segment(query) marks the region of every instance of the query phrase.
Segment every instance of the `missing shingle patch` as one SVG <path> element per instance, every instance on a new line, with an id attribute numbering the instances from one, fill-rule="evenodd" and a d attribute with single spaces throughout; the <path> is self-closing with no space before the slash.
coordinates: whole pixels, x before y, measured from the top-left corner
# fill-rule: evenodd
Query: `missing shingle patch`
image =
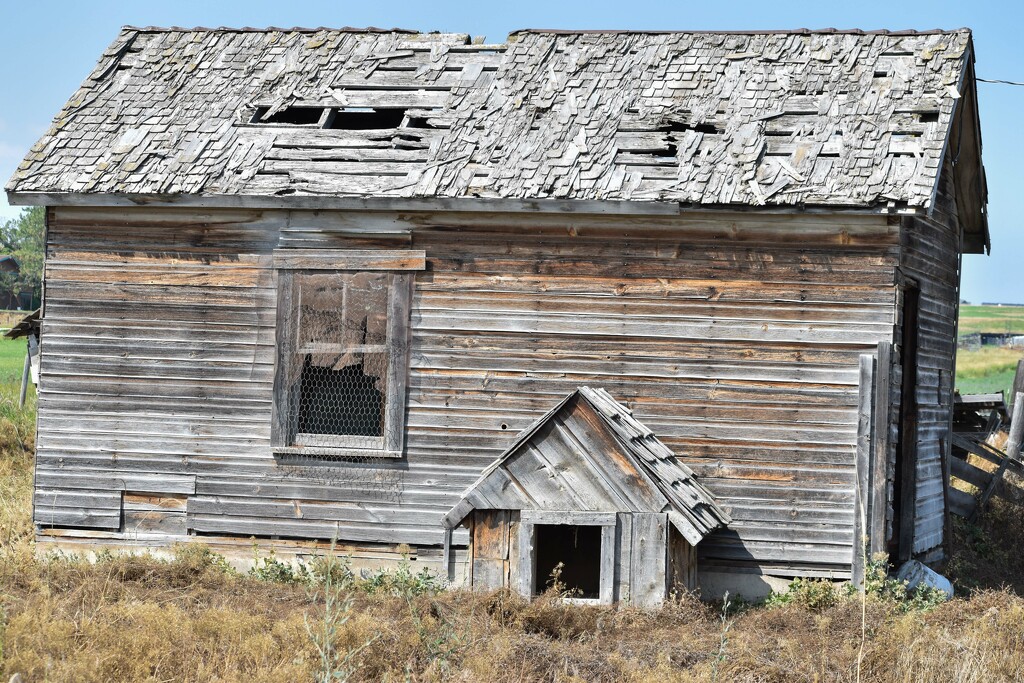
<path id="1" fill-rule="evenodd" d="M 323 107 L 292 106 L 283 108 L 268 116 L 269 107 L 258 107 L 252 119 L 252 123 L 263 124 L 315 125 L 319 123 L 324 111 Z"/>
<path id="2" fill-rule="evenodd" d="M 402 108 L 346 108 L 334 110 L 327 120 L 325 128 L 331 129 L 354 130 L 376 130 L 396 128 L 400 127 L 405 119 L 406 109 Z"/>
<path id="3" fill-rule="evenodd" d="M 693 124 L 680 121 L 667 121 L 656 129 L 660 132 L 680 132 L 693 131 L 705 134 L 722 134 L 723 130 L 717 127 L 713 124 L 705 123 L 695 123 Z"/>

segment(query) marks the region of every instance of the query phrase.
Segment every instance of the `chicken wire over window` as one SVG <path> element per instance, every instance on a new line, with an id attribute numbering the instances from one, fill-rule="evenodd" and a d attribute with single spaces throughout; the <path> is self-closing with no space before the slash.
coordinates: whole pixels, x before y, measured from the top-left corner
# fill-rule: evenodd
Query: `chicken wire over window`
<path id="1" fill-rule="evenodd" d="M 275 446 L 279 453 L 341 459 L 364 455 L 400 455 L 401 445 L 401 414 L 404 409 L 404 393 L 405 323 L 408 313 L 400 303 L 409 299 L 399 296 L 409 282 L 407 275 L 385 272 L 327 272 L 294 270 L 282 271 L 279 319 L 279 363 L 278 367 Z"/>

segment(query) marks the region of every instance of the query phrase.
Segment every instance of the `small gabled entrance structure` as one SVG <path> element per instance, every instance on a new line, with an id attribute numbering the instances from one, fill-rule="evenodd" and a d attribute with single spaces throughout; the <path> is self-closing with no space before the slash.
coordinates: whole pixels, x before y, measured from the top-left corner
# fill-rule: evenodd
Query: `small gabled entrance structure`
<path id="1" fill-rule="evenodd" d="M 442 521 L 449 530 L 466 523 L 471 529 L 469 580 L 474 588 L 493 589 L 508 586 L 530 597 L 544 590 L 553 574 L 581 599 L 608 604 L 622 600 L 641 606 L 659 605 L 672 587 L 695 588 L 697 544 L 710 533 L 729 524 L 730 519 L 711 494 L 656 436 L 604 390 L 580 387 L 530 427 L 475 482 Z"/>

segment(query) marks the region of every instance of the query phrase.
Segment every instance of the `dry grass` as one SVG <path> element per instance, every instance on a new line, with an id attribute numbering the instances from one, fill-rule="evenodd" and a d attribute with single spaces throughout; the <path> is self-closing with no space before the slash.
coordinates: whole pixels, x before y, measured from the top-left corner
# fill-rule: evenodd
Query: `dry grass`
<path id="1" fill-rule="evenodd" d="M 1012 348 L 988 346 L 974 351 L 959 351 L 957 355 L 957 373 L 961 378 L 976 379 L 989 375 L 1015 370 L 1019 361 L 1024 355 L 1024 351 Z"/>
<path id="2" fill-rule="evenodd" d="M 353 681 L 618 681 L 643 682 L 744 681 L 856 681 L 862 619 L 861 602 L 850 598 L 767 607 L 742 606 L 722 615 L 721 608 L 684 595 L 657 611 L 565 606 L 554 595 L 529 603 L 509 593 L 423 592 L 422 585 L 409 578 L 375 591 L 343 580 L 342 591 L 354 601 L 335 633 L 333 645 L 341 652 L 357 652 Z M 20 672 L 24 681 L 315 681 L 320 663 L 309 628 L 323 618 L 322 596 L 300 582 L 272 582 L 235 574 L 200 546 L 180 551 L 174 561 L 110 556 L 92 564 L 65 557 L 35 558 L 29 517 L 31 418 L 6 409 L 0 413 L 0 681 Z M 874 596 L 865 603 L 867 626 L 860 681 L 1024 681 L 1024 601 L 1020 597 L 1024 530 L 1019 509 L 1001 501 L 980 527 L 960 527 L 962 551 L 953 567 L 959 584 L 977 591 L 927 612 Z"/>
<path id="3" fill-rule="evenodd" d="M 981 393 L 991 393 L 1001 391 L 1009 393 L 1018 362 L 1024 355 L 1024 350 L 999 347 L 983 347 L 975 351 L 959 350 L 957 354 L 956 387 L 962 394 Z"/>

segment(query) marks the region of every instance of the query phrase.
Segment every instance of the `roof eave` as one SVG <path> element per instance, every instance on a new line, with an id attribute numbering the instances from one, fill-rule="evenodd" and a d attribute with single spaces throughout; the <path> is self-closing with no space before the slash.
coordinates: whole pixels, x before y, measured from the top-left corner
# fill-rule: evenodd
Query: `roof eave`
<path id="1" fill-rule="evenodd" d="M 628 215 L 669 216 L 711 211 L 721 211 L 784 214 L 914 215 L 925 213 L 922 208 L 903 205 L 797 205 L 695 204 L 672 201 L 604 200 L 536 198 L 420 197 L 352 197 L 317 195 L 214 195 L 40 192 L 7 190 L 9 205 L 18 206 L 137 207 L 164 206 L 168 207 L 321 210 L 383 210 L 476 212 L 567 213 L 599 215 Z"/>
<path id="2" fill-rule="evenodd" d="M 975 151 L 982 184 L 984 183 L 984 168 L 982 160 L 980 118 L 978 107 L 977 82 L 974 72 L 975 57 L 973 39 L 973 35 L 969 35 L 956 88 L 960 96 L 955 102 L 943 139 L 943 145 L 940 159 L 945 161 L 951 151 L 950 147 L 954 132 L 954 127 L 959 126 L 957 133 L 958 147 L 962 139 L 962 117 L 968 114 L 972 115 L 976 145 Z M 971 254 L 990 253 L 991 245 L 987 213 L 987 200 L 983 195 L 979 211 L 975 216 L 959 216 L 961 226 L 968 221 L 978 228 L 972 231 L 962 231 L 961 252 Z M 933 214 L 942 181 L 942 172 L 936 174 L 926 214 L 930 218 Z M 971 111 L 965 111 L 966 104 L 971 105 Z M 985 189 L 978 190 L 984 195 Z M 961 153 L 957 148 L 957 157 Z"/>

